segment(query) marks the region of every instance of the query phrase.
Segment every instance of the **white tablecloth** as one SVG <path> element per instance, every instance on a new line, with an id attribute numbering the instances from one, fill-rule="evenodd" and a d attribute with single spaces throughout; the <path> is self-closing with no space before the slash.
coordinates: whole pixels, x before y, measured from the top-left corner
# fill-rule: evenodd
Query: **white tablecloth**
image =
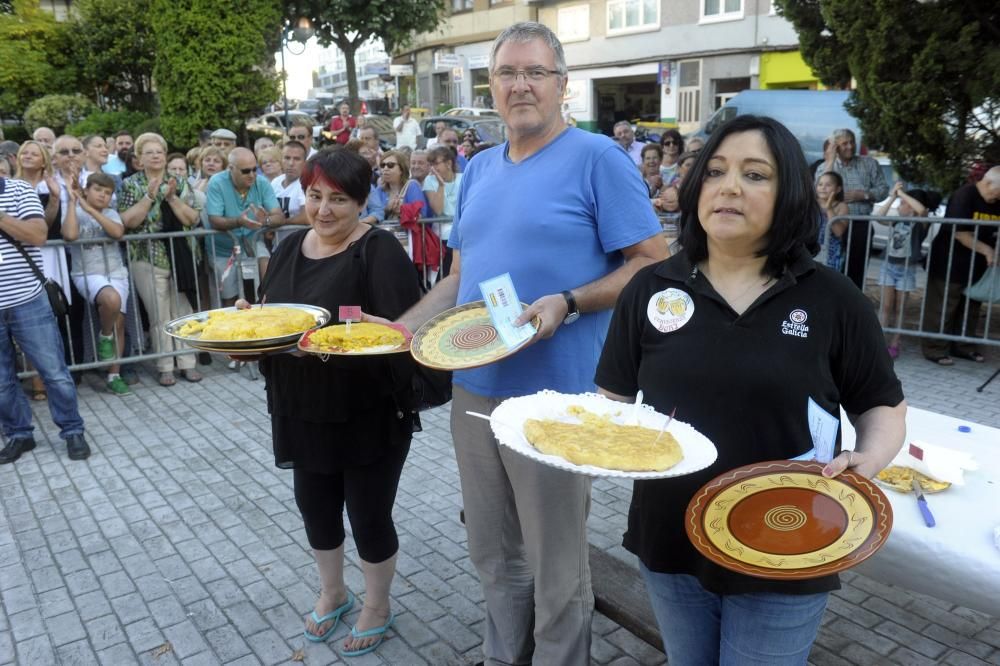
<path id="1" fill-rule="evenodd" d="M 857 567 L 856 571 L 884 583 L 892 584 L 983 612 L 1000 618 L 1000 550 L 993 543 L 993 529 L 1000 526 L 1000 430 L 928 411 L 909 407 L 906 420 L 907 430 L 905 446 L 914 439 L 971 453 L 981 469 L 965 473 L 965 486 L 953 486 L 943 493 L 925 495 L 937 524 L 929 529 L 924 523 L 914 495 L 885 490 L 892 504 L 894 515 L 893 527 L 887 542 L 877 554 Z M 854 429 L 844 418 L 843 448 L 853 448 L 855 439 Z M 971 426 L 971 432 L 964 433 L 957 430 L 960 425 Z"/>

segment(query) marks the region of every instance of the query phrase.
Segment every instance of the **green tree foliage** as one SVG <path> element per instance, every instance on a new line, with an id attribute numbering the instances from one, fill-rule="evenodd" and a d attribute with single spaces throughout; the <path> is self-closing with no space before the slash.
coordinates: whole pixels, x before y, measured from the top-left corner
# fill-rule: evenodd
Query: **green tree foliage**
<path id="1" fill-rule="evenodd" d="M 31 132 L 41 126 L 50 127 L 57 135 L 65 132 L 67 126 L 84 118 L 96 110 L 94 103 L 82 95 L 48 95 L 38 99 L 30 104 L 24 114 L 25 124 Z"/>
<path id="2" fill-rule="evenodd" d="M 268 45 L 265 35 L 277 35 L 281 17 L 278 4 L 271 0 L 218 1 L 214 0 L 152 0 L 151 25 L 156 38 L 156 58 L 154 76 L 159 94 L 161 111 L 160 124 L 165 137 L 172 145 L 187 146 L 196 144 L 199 131 L 204 128 L 226 127 L 236 130 L 252 115 L 277 97 L 277 80 L 273 70 L 273 42 Z"/>
<path id="3" fill-rule="evenodd" d="M 76 16 L 73 22 L 76 58 L 81 64 L 85 80 L 104 108 L 126 108 L 147 113 L 154 111 L 155 101 L 152 89 L 152 77 L 155 55 L 153 34 L 150 25 L 150 0 L 81 0 L 75 4 Z"/>
<path id="4" fill-rule="evenodd" d="M 78 73 L 71 54 L 71 36 L 66 26 L 57 22 L 51 13 L 40 9 L 38 0 L 12 0 L 10 12 L 0 12 L 0 116 L 21 116 L 32 101 L 46 94 L 76 92 Z"/>
<path id="5" fill-rule="evenodd" d="M 446 3 L 442 0 L 289 0 L 285 5 L 284 14 L 288 25 L 294 26 L 301 17 L 309 18 L 320 43 L 325 46 L 336 45 L 345 55 L 349 95 L 356 112 L 359 108 L 355 54 L 357 49 L 370 39 L 381 39 L 388 53 L 408 44 L 415 33 L 434 31 L 446 14 Z"/>
<path id="6" fill-rule="evenodd" d="M 933 184 L 948 192 L 963 180 L 967 165 L 976 160 L 1000 162 L 1000 6 L 993 0 L 937 0 L 929 3 L 909 0 L 776 0 L 778 11 L 793 23 L 798 33 L 803 56 L 825 84 L 843 86 L 853 77 L 857 88 L 847 107 L 858 119 L 868 144 L 887 150 L 904 178 Z"/>
<path id="7" fill-rule="evenodd" d="M 121 130 L 127 130 L 131 132 L 133 137 L 138 136 L 140 128 L 144 127 L 151 119 L 150 115 L 141 112 L 131 111 L 98 111 L 89 115 L 81 121 L 73 123 L 66 128 L 67 133 L 80 137 L 95 134 L 103 136 L 110 136 Z"/>

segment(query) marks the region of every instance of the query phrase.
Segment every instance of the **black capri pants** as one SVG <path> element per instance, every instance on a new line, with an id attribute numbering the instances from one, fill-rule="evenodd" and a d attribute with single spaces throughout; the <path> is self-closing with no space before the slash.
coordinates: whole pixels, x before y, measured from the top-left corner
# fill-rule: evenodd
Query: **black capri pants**
<path id="1" fill-rule="evenodd" d="M 309 544 L 314 550 L 333 550 L 342 545 L 345 539 L 343 515 L 345 504 L 360 558 L 371 563 L 379 563 L 393 556 L 398 551 L 398 538 L 392 518 L 392 511 L 400 477 L 411 444 L 407 442 L 389 446 L 384 456 L 369 464 L 353 466 L 349 465 L 334 473 L 314 473 L 296 466 L 293 477 L 295 501 L 302 515 Z"/>

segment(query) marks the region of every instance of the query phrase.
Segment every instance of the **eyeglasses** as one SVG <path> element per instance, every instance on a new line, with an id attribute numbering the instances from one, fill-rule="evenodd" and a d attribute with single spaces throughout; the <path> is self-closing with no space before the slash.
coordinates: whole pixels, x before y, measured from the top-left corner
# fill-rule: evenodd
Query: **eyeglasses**
<path id="1" fill-rule="evenodd" d="M 307 137 L 309 135 L 305 134 L 289 134 L 289 138 L 292 140 L 300 141 L 304 141 Z"/>
<path id="2" fill-rule="evenodd" d="M 672 139 L 667 139 L 662 142 L 663 147 L 664 146 L 672 146 L 679 145 Z"/>
<path id="3" fill-rule="evenodd" d="M 256 171 L 257 167 L 242 168 L 238 168 L 234 167 L 237 171 L 243 175 L 248 175 Z"/>
<path id="4" fill-rule="evenodd" d="M 523 76 L 527 82 L 535 83 L 539 83 L 543 82 L 553 75 L 560 75 L 560 72 L 542 67 L 535 67 L 522 70 L 518 70 L 508 67 L 502 67 L 494 71 L 494 75 L 502 84 L 507 85 L 515 83 L 518 77 Z"/>
<path id="5" fill-rule="evenodd" d="M 84 152 L 82 148 L 76 148 L 68 149 L 64 148 L 57 151 L 57 155 L 58 154 L 62 156 L 67 156 L 71 154 L 75 155 L 79 155 Z"/>
<path id="6" fill-rule="evenodd" d="M 395 168 L 399 165 L 397 163 L 385 162 L 380 165 L 381 169 L 391 168 Z"/>

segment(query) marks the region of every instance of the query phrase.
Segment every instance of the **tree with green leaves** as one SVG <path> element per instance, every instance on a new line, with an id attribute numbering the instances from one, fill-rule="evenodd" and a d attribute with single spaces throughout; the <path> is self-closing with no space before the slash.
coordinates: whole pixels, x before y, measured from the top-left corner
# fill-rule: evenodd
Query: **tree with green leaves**
<path id="1" fill-rule="evenodd" d="M 0 12 L 0 116 L 21 116 L 31 102 L 47 94 L 77 92 L 78 70 L 72 56 L 72 38 L 67 26 L 56 21 L 52 14 L 41 9 L 38 0 L 12 0 L 10 12 Z"/>
<path id="2" fill-rule="evenodd" d="M 146 113 L 152 112 L 155 108 L 152 79 L 155 56 L 154 41 L 150 23 L 150 0 L 81 0 L 75 4 L 76 14 L 73 23 L 77 62 L 81 63 L 84 77 L 101 106 L 110 109 L 124 109 Z"/>
<path id="3" fill-rule="evenodd" d="M 31 103 L 25 111 L 24 118 L 26 127 L 32 131 L 42 126 L 50 127 L 57 135 L 63 133 L 70 124 L 81 121 L 95 110 L 95 105 L 90 99 L 78 94 L 73 95 L 55 94 L 43 96 Z"/>
<path id="4" fill-rule="evenodd" d="M 969 164 L 977 160 L 1000 163 L 1000 17 L 995 0 L 938 0 L 923 2 L 912 0 L 775 0 L 779 14 L 791 21 L 799 35 L 802 56 L 825 84 L 844 88 L 853 78 L 857 87 L 848 104 L 849 111 L 857 117 L 867 143 L 888 151 L 904 179 L 933 184 L 948 192 L 962 181 Z"/>
<path id="5" fill-rule="evenodd" d="M 182 146 L 195 145 L 201 129 L 225 127 L 235 130 L 277 97 L 277 81 L 273 67 L 274 42 L 268 42 L 266 35 L 277 35 L 281 17 L 279 5 L 271 0 L 218 1 L 214 0 L 151 0 L 151 26 L 156 38 L 156 57 L 154 75 L 160 99 L 162 133 L 171 144 Z"/>
<path id="6" fill-rule="evenodd" d="M 355 56 L 357 49 L 371 39 L 380 39 L 389 53 L 410 43 L 414 34 L 433 31 L 446 16 L 446 4 L 444 0 L 289 0 L 285 5 L 285 17 L 288 25 L 295 26 L 302 16 L 309 19 L 320 44 L 324 46 L 335 45 L 344 53 L 348 83 L 348 94 L 355 112 L 359 111 L 358 89 Z"/>

